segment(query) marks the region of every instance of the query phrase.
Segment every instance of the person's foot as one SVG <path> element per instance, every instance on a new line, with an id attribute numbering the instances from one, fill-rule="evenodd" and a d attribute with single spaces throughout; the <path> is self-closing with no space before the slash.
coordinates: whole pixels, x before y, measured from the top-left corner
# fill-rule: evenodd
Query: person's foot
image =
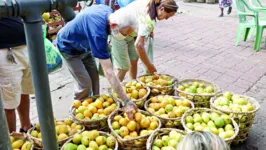
<path id="1" fill-rule="evenodd" d="M 20 128 L 19 132 L 22 133 L 27 133 L 28 130 L 24 130 L 23 128 Z M 30 128 L 34 127 L 33 126 L 32 123 Z"/>
<path id="2" fill-rule="evenodd" d="M 227 12 L 228 16 L 231 12 L 232 10 L 232 7 L 229 7 Z"/>
<path id="3" fill-rule="evenodd" d="M 222 13 L 217 17 L 223 17 L 224 14 Z"/>

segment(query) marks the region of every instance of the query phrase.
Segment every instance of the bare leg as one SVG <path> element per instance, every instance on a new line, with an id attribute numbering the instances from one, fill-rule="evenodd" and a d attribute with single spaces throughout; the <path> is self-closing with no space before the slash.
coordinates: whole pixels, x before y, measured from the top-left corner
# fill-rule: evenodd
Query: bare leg
<path id="1" fill-rule="evenodd" d="M 15 132 L 16 132 L 16 116 L 15 109 L 5 109 L 5 112 L 8 124 L 9 130 L 10 133 Z"/>
<path id="2" fill-rule="evenodd" d="M 131 60 L 131 66 L 129 71 L 129 75 L 131 79 L 136 79 L 137 77 L 137 72 L 138 60 Z"/>
<path id="3" fill-rule="evenodd" d="M 121 83 L 123 81 L 128 70 L 117 69 L 117 76 Z"/>
<path id="4" fill-rule="evenodd" d="M 26 131 L 31 128 L 30 115 L 29 116 L 30 108 L 30 102 L 29 95 L 21 95 L 21 100 L 20 104 L 17 109 L 18 113 L 20 119 L 21 127 L 24 131 Z"/>

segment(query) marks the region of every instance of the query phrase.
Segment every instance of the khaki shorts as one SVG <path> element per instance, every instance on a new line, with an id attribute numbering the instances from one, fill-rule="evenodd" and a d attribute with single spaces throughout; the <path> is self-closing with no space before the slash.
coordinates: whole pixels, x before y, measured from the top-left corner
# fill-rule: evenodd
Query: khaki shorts
<path id="1" fill-rule="evenodd" d="M 13 63 L 7 60 L 8 49 L 0 49 L 0 86 L 1 94 L 5 109 L 14 109 L 18 107 L 20 103 L 21 98 L 21 94 L 32 94 L 34 93 L 31 75 L 29 64 L 27 48 L 26 46 L 18 46 L 20 47 L 16 47 L 12 48 L 12 52 L 15 59 L 16 63 Z"/>
<path id="2" fill-rule="evenodd" d="M 124 40 L 117 40 L 113 38 L 111 39 L 112 49 L 112 53 L 113 63 L 116 68 L 124 70 L 129 70 L 130 66 L 131 66 L 130 61 L 131 60 L 136 60 L 138 59 L 138 55 L 136 51 L 135 44 L 134 46 L 135 41 L 133 37 L 127 36 L 128 37 Z"/>

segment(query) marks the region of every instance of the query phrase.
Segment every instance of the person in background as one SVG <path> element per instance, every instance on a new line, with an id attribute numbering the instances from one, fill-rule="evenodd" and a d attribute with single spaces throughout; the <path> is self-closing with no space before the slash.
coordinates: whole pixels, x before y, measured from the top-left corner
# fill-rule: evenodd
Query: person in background
<path id="1" fill-rule="evenodd" d="M 232 10 L 232 0 L 219 0 L 219 7 L 221 11 L 221 15 L 220 13 L 219 17 L 223 17 L 224 15 L 224 8 L 229 7 L 227 12 L 228 16 L 231 12 Z"/>
<path id="2" fill-rule="evenodd" d="M 149 73 L 153 73 L 157 71 L 155 66 L 153 65 L 152 60 L 150 60 L 146 52 L 145 47 L 145 42 L 148 38 L 153 37 L 152 34 L 157 19 L 158 20 L 166 20 L 173 16 L 177 12 L 178 6 L 174 0 L 145 0 L 125 1 L 130 4 L 125 6 L 124 0 L 118 0 L 118 4 L 122 5 L 123 8 L 119 9 L 124 9 L 132 14 L 132 15 L 136 20 L 138 24 L 138 28 L 134 32 L 127 36 L 124 36 L 119 39 L 111 38 L 112 51 L 113 63 L 117 71 L 117 76 L 121 82 L 129 70 L 129 75 L 131 79 L 136 79 L 137 75 L 137 66 L 139 57 L 146 67 Z"/>
<path id="3" fill-rule="evenodd" d="M 34 93 L 29 62 L 23 23 L 21 18 L 15 17 L 4 17 L 0 19 L 0 78 L 0 82 L 1 98 L 3 102 L 10 133 L 16 131 L 16 108 L 20 119 L 20 126 L 21 124 L 20 132 L 26 132 L 31 126 L 30 118 L 29 114 L 30 110 L 30 102 L 29 95 Z"/>
<path id="4" fill-rule="evenodd" d="M 229 146 L 225 142 L 225 141 L 218 136 L 213 134 L 209 132 L 197 131 L 199 132 L 193 132 L 186 135 L 181 141 L 178 145 L 177 150 L 230 150 Z"/>
<path id="5" fill-rule="evenodd" d="M 128 113 L 128 117 L 131 118 L 133 117 L 133 111 L 137 109 L 135 104 L 128 98 L 119 81 L 113 71 L 113 68 L 107 46 L 108 35 L 112 34 L 114 38 L 119 39 L 130 34 L 130 33 L 134 31 L 136 25 L 135 18 L 131 17 L 130 13 L 126 11 L 119 10 L 112 14 L 112 9 L 105 5 L 94 5 L 85 9 L 78 14 L 74 19 L 66 24 L 59 32 L 57 36 L 57 46 L 62 55 L 65 60 L 66 64 L 74 79 L 77 86 L 75 89 L 74 99 L 84 99 L 90 96 L 95 95 L 99 95 L 99 76 L 97 70 L 97 68 L 94 57 L 98 59 L 103 69 L 105 75 L 112 88 L 124 102 L 125 108 L 125 112 Z"/>

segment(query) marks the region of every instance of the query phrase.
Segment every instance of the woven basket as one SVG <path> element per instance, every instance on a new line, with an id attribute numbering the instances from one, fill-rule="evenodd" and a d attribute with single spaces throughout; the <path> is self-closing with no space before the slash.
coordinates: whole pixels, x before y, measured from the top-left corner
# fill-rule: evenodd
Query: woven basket
<path id="1" fill-rule="evenodd" d="M 34 148 L 34 142 L 29 138 L 28 138 L 26 134 L 13 132 L 9 135 L 12 136 L 13 136 L 15 140 L 17 140 L 21 139 L 25 142 L 24 143 L 27 141 L 29 141 L 32 145 L 30 149 L 31 150 L 35 149 Z"/>
<path id="2" fill-rule="evenodd" d="M 244 97 L 248 100 L 248 102 L 252 104 L 255 108 L 253 111 L 247 112 L 237 112 L 226 110 L 220 109 L 222 108 L 217 108 L 214 103 L 217 98 L 223 95 L 221 94 L 219 94 L 217 95 L 211 99 L 211 108 L 217 110 L 218 110 L 226 114 L 231 116 L 236 122 L 240 127 L 239 130 L 239 132 L 235 139 L 234 139 L 232 144 L 238 144 L 245 141 L 248 137 L 249 132 L 252 126 L 256 113 L 259 109 L 260 108 L 260 104 L 253 98 L 248 96 L 242 95 L 239 96 Z M 246 127 L 242 128 L 241 128 L 240 124 L 242 124 Z"/>
<path id="3" fill-rule="evenodd" d="M 207 86 L 212 86 L 214 89 L 214 93 L 206 94 L 202 94 L 188 93 L 184 91 L 180 90 L 177 87 L 176 89 L 178 93 L 178 95 L 186 98 L 190 100 L 194 103 L 195 107 L 199 107 L 210 108 L 210 101 L 211 97 L 215 96 L 216 94 L 220 92 L 220 88 L 218 86 L 211 82 L 203 80 L 197 79 L 186 79 L 181 81 L 175 86 L 178 87 L 180 85 L 187 84 L 191 85 L 194 82 L 202 83 Z"/>
<path id="4" fill-rule="evenodd" d="M 110 114 L 109 115 L 104 117 L 97 120 L 93 120 L 81 119 L 76 118 L 74 114 L 75 114 L 76 107 L 72 106 L 69 111 L 69 115 L 71 119 L 77 122 L 77 123 L 85 126 L 87 130 L 93 130 L 106 131 L 108 132 L 109 131 L 108 128 L 107 119 Z M 92 98 L 93 102 L 94 101 L 101 96 L 99 95 L 95 96 L 92 96 L 87 98 Z M 116 110 L 117 109 L 121 106 L 120 105 L 118 101 L 114 99 L 114 101 L 115 101 L 117 105 L 117 106 Z M 85 100 L 81 100 L 81 102 L 83 101 Z"/>
<path id="5" fill-rule="evenodd" d="M 100 135 L 100 136 L 111 137 L 109 136 L 113 137 L 111 134 L 101 131 L 99 131 Z M 72 142 L 72 139 L 74 138 L 70 138 L 61 148 L 60 150 L 64 150 L 64 146 L 68 143 Z M 112 150 L 118 150 L 118 143 L 116 139 L 116 141 L 115 148 Z M 114 138 L 114 139 L 115 139 L 116 138 Z"/>
<path id="6" fill-rule="evenodd" d="M 152 150 L 153 144 L 155 140 L 165 135 L 168 135 L 171 131 L 175 131 L 183 135 L 184 135 L 188 134 L 184 131 L 178 129 L 170 128 L 162 128 L 152 133 L 149 137 L 147 141 L 146 149 L 148 150 Z"/>
<path id="7" fill-rule="evenodd" d="M 114 119 L 115 115 L 124 113 L 123 112 L 122 109 L 120 109 L 115 111 L 109 116 L 108 121 L 108 125 L 111 131 L 111 133 L 117 140 L 119 144 L 119 149 L 122 150 L 145 150 L 146 146 L 146 143 L 148 138 L 152 133 L 143 136 L 139 136 L 135 138 L 125 139 L 124 139 L 117 134 L 112 128 L 112 122 Z M 148 112 L 140 110 L 138 111 L 147 116 L 151 116 Z M 161 125 L 161 122 L 157 117 L 159 125 L 156 130 L 152 131 L 154 132 L 159 129 L 160 129 Z"/>
<path id="8" fill-rule="evenodd" d="M 207 112 L 212 113 L 210 112 L 214 112 L 220 115 L 221 115 L 225 114 L 221 112 L 213 109 L 203 108 L 196 108 L 192 109 L 188 110 L 190 111 L 185 112 L 185 113 L 182 117 L 181 122 L 184 128 L 187 133 L 193 132 L 193 131 L 186 127 L 186 123 L 185 120 L 186 116 L 190 115 L 190 116 L 196 113 Z M 230 145 L 234 139 L 238 134 L 239 132 L 239 128 L 237 124 L 234 119 L 231 118 L 231 121 L 233 125 L 234 129 L 234 133 L 236 133 L 231 137 L 223 140 L 229 145 Z"/>
<path id="9" fill-rule="evenodd" d="M 149 87 L 151 91 L 150 96 L 151 97 L 153 97 L 159 95 L 173 95 L 174 93 L 174 88 L 176 84 L 179 81 L 176 78 L 170 75 L 166 74 L 156 74 L 159 75 L 165 75 L 170 77 L 173 84 L 168 86 L 162 87 L 150 86 L 142 82 L 141 82 L 139 78 L 146 76 L 154 75 L 152 74 L 144 74 L 146 75 L 139 76 L 137 79 L 137 81 L 144 85 Z"/>
<path id="10" fill-rule="evenodd" d="M 179 118 L 165 118 L 157 115 L 153 113 L 148 110 L 149 107 L 148 107 L 151 102 L 151 99 L 149 99 L 149 100 L 145 102 L 145 110 L 154 116 L 158 117 L 161 121 L 162 125 L 162 127 L 167 128 L 174 128 L 183 129 L 183 127 L 181 123 L 181 117 Z M 176 100 L 180 99 L 184 99 L 186 98 L 175 96 L 170 96 L 172 97 Z M 191 107 L 192 108 L 194 108 L 194 106 L 193 102 L 190 101 Z M 158 97 L 157 95 L 156 97 Z"/>
<path id="11" fill-rule="evenodd" d="M 137 106 L 140 110 L 141 109 L 144 107 L 144 104 L 150 94 L 150 88 L 146 86 L 143 87 L 147 90 L 147 92 L 145 96 L 141 98 L 136 100 L 132 100 Z M 114 93 L 113 89 L 109 88 L 108 91 L 109 95 L 111 95 L 111 96 L 114 100 L 119 101 L 124 107 L 124 103 L 121 99 L 114 95 Z M 122 84 L 125 86 L 128 82 L 123 82 Z"/>
<path id="12" fill-rule="evenodd" d="M 43 146 L 42 139 L 37 138 L 32 136 L 31 135 L 30 133 L 34 130 L 36 129 L 36 124 L 35 126 L 28 130 L 27 135 L 34 143 L 35 147 L 35 149 L 43 149 Z M 67 141 L 74 136 L 72 135 L 73 136 L 69 136 L 68 138 L 58 141 L 57 141 L 59 145 L 60 148 L 66 141 Z M 83 127 L 81 131 L 80 131 L 76 133 L 80 133 L 86 129 L 84 128 L 86 127 L 82 126 Z M 57 120 L 57 122 L 60 121 L 64 121 L 62 120 Z"/>

